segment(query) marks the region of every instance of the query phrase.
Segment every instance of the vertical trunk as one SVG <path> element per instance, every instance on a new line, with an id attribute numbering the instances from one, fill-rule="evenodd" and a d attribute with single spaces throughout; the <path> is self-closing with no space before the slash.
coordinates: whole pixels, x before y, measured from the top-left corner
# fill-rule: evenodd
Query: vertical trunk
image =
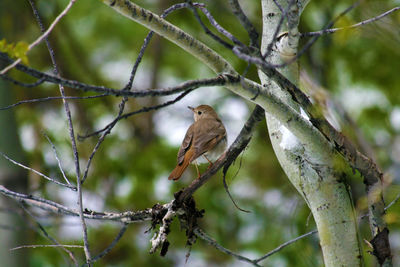
<path id="1" fill-rule="evenodd" d="M 302 140 L 301 142 L 284 127 L 280 121 L 275 118 L 273 114 L 266 113 L 266 117 L 269 133 L 274 150 L 281 165 L 290 181 L 304 198 L 312 213 L 318 229 L 324 260 L 326 266 L 362 266 L 362 256 L 357 231 L 356 219 L 353 206 L 348 188 L 343 179 L 346 175 L 343 170 L 338 169 L 336 159 L 332 158 L 327 160 L 325 155 L 320 155 L 312 149 L 313 145 Z M 268 56 L 267 61 L 274 64 L 280 64 L 296 55 L 298 38 L 297 25 L 300 12 L 295 4 L 290 9 L 290 17 L 289 22 L 282 25 L 281 32 L 287 31 L 290 33 L 280 38 L 279 45 L 275 46 L 272 53 Z M 281 12 L 273 0 L 262 0 L 263 24 L 262 49 L 263 55 L 272 39 L 280 19 Z M 263 73 L 259 72 L 260 79 L 263 84 L 283 101 L 300 112 L 299 106 L 293 102 L 289 94 L 281 90 L 275 83 L 270 81 Z M 298 61 L 278 70 L 295 84 L 299 85 Z M 278 1 L 285 10 L 288 1 Z"/>

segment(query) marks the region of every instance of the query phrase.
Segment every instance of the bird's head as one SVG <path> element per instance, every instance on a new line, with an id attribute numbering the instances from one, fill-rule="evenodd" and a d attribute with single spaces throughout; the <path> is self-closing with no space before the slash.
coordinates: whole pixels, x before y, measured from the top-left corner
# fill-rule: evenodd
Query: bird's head
<path id="1" fill-rule="evenodd" d="M 217 114 L 211 106 L 205 105 L 201 105 L 194 108 L 189 106 L 188 108 L 192 110 L 194 114 L 194 120 L 197 121 L 200 119 L 205 119 L 203 118 L 211 119 L 213 118 L 218 119 L 218 115 Z"/>

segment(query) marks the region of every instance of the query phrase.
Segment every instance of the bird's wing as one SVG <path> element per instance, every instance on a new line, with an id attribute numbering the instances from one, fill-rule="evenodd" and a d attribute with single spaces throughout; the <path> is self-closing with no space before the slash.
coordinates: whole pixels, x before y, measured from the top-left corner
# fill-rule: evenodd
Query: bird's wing
<path id="1" fill-rule="evenodd" d="M 195 123 L 191 125 L 187 131 L 185 136 L 182 142 L 182 144 L 179 150 L 177 159 L 178 163 L 178 165 L 181 165 L 183 163 L 186 152 L 188 151 L 192 144 L 194 129 L 194 127 Z"/>
<path id="2" fill-rule="evenodd" d="M 194 159 L 200 156 L 204 153 L 214 148 L 214 146 L 220 142 L 224 138 L 226 138 L 226 131 L 224 126 L 219 119 L 204 119 L 197 122 L 203 121 L 201 123 L 201 128 L 195 122 L 194 127 L 198 128 L 200 129 L 194 129 L 196 134 L 193 138 L 193 145 L 195 149 L 195 153 L 193 157 Z"/>

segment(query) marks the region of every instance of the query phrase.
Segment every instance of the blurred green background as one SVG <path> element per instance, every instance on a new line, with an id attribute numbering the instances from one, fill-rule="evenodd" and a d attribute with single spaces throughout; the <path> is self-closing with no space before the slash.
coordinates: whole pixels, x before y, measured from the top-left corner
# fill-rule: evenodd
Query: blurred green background
<path id="1" fill-rule="evenodd" d="M 400 11 L 375 23 L 359 28 L 321 37 L 300 60 L 304 88 L 320 105 L 335 106 L 343 132 L 374 158 L 385 173 L 385 197 L 387 204 L 400 193 Z M 170 201 L 174 193 L 189 184 L 196 175 L 192 166 L 177 183 L 166 180 L 175 163 L 177 151 L 186 130 L 192 122 L 192 113 L 185 107 L 206 104 L 214 106 L 228 129 L 228 143 L 233 141 L 254 106 L 224 88 L 212 87 L 195 90 L 177 104 L 158 111 L 138 115 L 119 122 L 97 152 L 84 187 L 84 206 L 95 211 L 114 211 L 139 210 Z M 286 178 L 274 155 L 267 134 L 266 124 L 259 124 L 250 145 L 230 169 L 227 178 L 233 196 L 241 207 L 251 211 L 248 215 L 236 209 L 224 191 L 221 171 L 194 194 L 198 208 L 207 211 L 198 224 L 222 245 L 245 256 L 259 257 L 280 244 L 316 228 L 309 209 Z M 148 30 L 120 15 L 99 1 L 78 1 L 52 32 L 50 38 L 63 77 L 92 84 L 121 88 L 127 83 L 134 62 Z M 66 173 L 73 180 L 75 170 L 64 110 L 60 99 L 32 104 L 24 104 L 7 111 L 0 111 L 1 134 L 0 151 L 47 175 L 62 179 L 51 146 L 41 132 L 45 132 L 55 144 Z M 186 80 L 213 77 L 213 73 L 193 57 L 164 39 L 154 36 L 134 81 L 134 89 L 159 88 L 174 85 Z M 187 251 L 185 234 L 174 220 L 169 238 L 171 244 L 167 256 L 149 255 L 150 242 L 153 232 L 145 233 L 150 223 L 131 224 L 117 246 L 94 266 L 184 266 Z M 50 244 L 39 232 L 35 221 L 11 202 L 4 202 L 0 208 L 2 218 L 12 218 L 18 227 L 12 228 L 1 225 L 0 233 L 4 238 L 11 232 L 24 231 L 24 235 L 1 245 L 2 252 L 17 255 L 29 266 L 70 266 L 67 255 L 57 248 L 39 248 L 8 251 L 12 247 L 27 244 Z M 0 5 L 0 40 L 32 42 L 40 33 L 27 1 L 1 0 Z M 76 207 L 76 195 L 31 173 L 21 172 L 7 161 L 0 159 L 2 177 L 16 190 L 44 197 L 71 207 Z M 75 129 L 78 134 L 85 134 L 102 128 L 117 115 L 120 98 L 105 97 L 93 99 L 70 101 Z M 323 266 L 317 234 L 297 242 L 262 262 L 263 266 Z M 81 232 L 78 219 L 31 210 L 46 230 L 62 244 L 81 244 Z M 340 0 L 333 3 L 312 0 L 301 17 L 300 32 L 319 30 L 353 2 Z M 219 52 L 241 72 L 246 68 L 245 64 L 206 35 L 189 10 L 178 10 L 167 19 Z M 248 265 L 218 251 L 200 239 L 193 245 L 187 266 L 245 266 Z M 35 88 L 25 88 L 0 80 L 1 105 L 5 106 L 21 100 L 60 95 L 58 87 L 49 83 Z M 117 234 L 121 226 L 110 222 L 88 221 L 90 246 L 93 256 L 105 249 Z M 345 26 L 370 18 L 399 5 L 399 1 L 376 1 L 363 2 L 334 26 Z M 248 42 L 246 33 L 230 11 L 228 1 L 203 1 L 219 22 L 243 41 Z M 400 203 L 388 210 L 387 218 L 395 264 L 400 264 Z M 47 27 L 69 1 L 38 0 L 36 4 Z M 51 73 L 51 60 L 43 43 L 28 54 L 30 67 Z M 350 181 L 358 214 L 365 214 L 364 184 L 357 175 Z M 261 7 L 259 1 L 240 1 L 246 13 L 261 34 Z M 97 140 L 95 136 L 77 143 L 83 170 Z M 126 112 L 165 101 L 174 97 L 129 99 Z M 158 14 L 177 1 L 134 1 Z M 363 239 L 371 239 L 366 219 L 359 222 Z M 33 82 L 31 78 L 14 70 L 9 74 L 20 81 Z M 67 88 L 65 93 L 70 96 L 94 95 Z M 246 75 L 258 82 L 256 70 L 253 66 Z M 83 250 L 71 249 L 83 264 Z M 372 265 L 372 257 L 365 253 L 367 267 Z M 18 173 L 12 181 L 3 177 Z M 348 117 L 343 119 L 342 112 L 347 112 Z M 363 243 L 365 252 L 371 250 Z"/>

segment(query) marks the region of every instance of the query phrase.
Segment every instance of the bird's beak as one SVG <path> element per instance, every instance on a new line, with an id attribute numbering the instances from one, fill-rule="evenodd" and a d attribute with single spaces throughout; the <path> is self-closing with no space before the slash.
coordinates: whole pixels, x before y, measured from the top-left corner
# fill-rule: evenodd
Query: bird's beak
<path id="1" fill-rule="evenodd" d="M 196 109 L 190 106 L 187 107 L 194 112 L 194 109 Z"/>

